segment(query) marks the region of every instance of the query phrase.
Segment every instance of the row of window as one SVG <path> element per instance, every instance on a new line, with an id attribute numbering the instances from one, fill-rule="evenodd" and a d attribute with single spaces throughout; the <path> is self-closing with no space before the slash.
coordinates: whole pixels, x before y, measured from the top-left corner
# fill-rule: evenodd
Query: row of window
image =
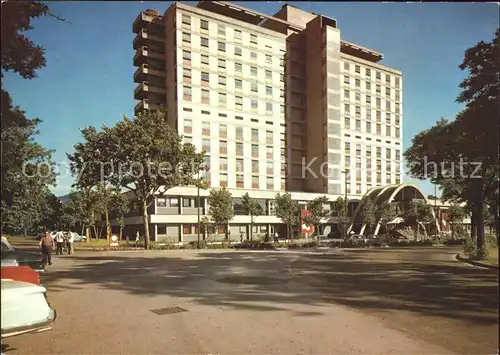
<path id="1" fill-rule="evenodd" d="M 207 37 L 200 36 L 200 43 L 201 50 L 209 50 L 210 44 L 210 39 Z M 187 32 L 182 32 L 182 38 L 183 44 L 187 45 L 191 45 L 191 34 Z M 234 46 L 233 51 L 234 57 L 243 57 L 243 48 L 239 46 Z M 257 61 L 259 56 L 259 52 L 250 50 L 248 57 L 245 54 L 244 58 L 249 58 L 253 61 Z M 260 53 L 264 55 L 265 60 L 265 64 L 273 66 L 273 55 L 270 54 Z M 226 52 L 226 43 L 223 41 L 218 41 L 217 44 L 218 50 L 222 52 Z M 279 66 L 284 68 L 284 59 L 282 56 L 280 59 Z"/>
<path id="2" fill-rule="evenodd" d="M 215 103 L 211 101 L 210 89 L 201 89 L 200 103 L 210 105 L 210 104 L 214 105 Z M 183 85 L 183 100 L 189 102 L 193 102 L 193 89 L 191 86 L 187 86 Z M 234 108 L 237 110 L 242 111 L 244 107 L 243 104 L 243 95 L 235 95 L 234 98 Z M 220 107 L 227 107 L 227 93 L 218 92 L 218 100 L 217 105 Z M 259 100 L 255 99 L 250 99 L 250 110 L 255 113 L 259 111 L 260 106 L 263 102 Z M 265 108 L 266 114 L 272 114 L 275 112 L 274 108 L 275 104 L 271 102 L 265 102 Z M 280 105 L 280 113 L 283 114 L 285 113 L 285 105 Z"/>
<path id="3" fill-rule="evenodd" d="M 354 98 L 356 102 L 361 102 L 361 94 L 359 91 L 355 91 L 353 96 L 351 91 L 347 89 L 344 89 L 344 99 L 346 100 L 350 100 Z M 370 106 L 372 103 L 372 96 L 368 95 L 364 95 L 365 99 L 364 103 Z M 376 106 L 377 108 L 381 108 L 381 102 L 382 102 L 380 97 L 376 97 L 376 102 L 375 100 Z M 386 110 L 391 111 L 391 102 L 390 100 L 386 100 Z M 399 101 L 400 97 L 399 96 L 399 92 L 397 92 L 396 99 L 398 101 Z M 399 102 L 396 101 L 396 105 L 399 105 Z"/>
<path id="4" fill-rule="evenodd" d="M 364 70 L 365 77 L 370 78 L 372 77 L 372 71 L 374 71 L 370 68 L 365 68 L 364 66 L 363 70 Z M 385 79 L 386 85 L 390 86 L 392 82 L 391 78 L 392 78 L 390 74 L 389 73 L 385 73 Z M 348 62 L 344 62 L 344 71 L 350 72 L 351 68 L 353 64 Z M 361 70 L 362 68 L 360 65 L 356 64 L 354 66 L 354 73 L 357 74 L 361 74 Z M 377 70 L 376 72 L 375 70 L 375 79 L 378 80 L 382 80 L 382 72 Z M 394 85 L 396 88 L 400 88 L 400 77 L 396 76 L 395 77 L 395 85 Z"/>
<path id="5" fill-rule="evenodd" d="M 376 163 L 376 167 L 374 170 L 371 159 L 365 160 L 366 165 L 365 168 L 362 168 L 362 163 L 360 159 L 356 158 L 355 166 L 357 173 L 358 171 L 357 177 L 359 181 L 362 171 L 367 170 L 367 174 L 370 176 L 372 170 L 381 173 L 379 172 L 387 171 L 388 174 L 391 170 L 394 173 L 399 174 L 401 170 L 400 169 L 400 161 L 396 161 L 396 165 L 392 165 L 390 160 L 386 160 L 386 169 L 382 169 L 382 160 L 378 159 Z M 351 156 L 345 156 L 345 167 L 350 170 L 351 167 Z M 354 169 L 351 170 L 354 171 Z"/>
<path id="6" fill-rule="evenodd" d="M 223 113 L 219 112 L 218 115 L 219 118 L 223 118 L 224 119 L 228 118 L 227 113 Z M 187 112 L 193 113 L 193 109 L 189 107 L 184 107 L 182 111 Z M 233 117 L 235 118 L 234 119 L 238 121 L 243 121 L 245 117 L 237 115 Z M 211 112 L 206 110 L 201 110 L 201 114 L 210 116 Z M 255 123 L 259 123 L 259 120 L 256 118 L 252 118 L 251 117 L 250 122 Z M 265 121 L 266 126 L 267 125 L 274 125 L 275 123 L 276 122 L 270 121 Z M 280 123 L 280 127 L 285 127 L 285 123 Z"/>
<path id="7" fill-rule="evenodd" d="M 365 118 L 369 120 L 372 119 L 372 110 L 363 108 L 360 106 L 355 106 L 355 116 L 360 117 L 362 113 L 363 109 L 365 113 Z M 396 112 L 394 125 L 399 126 L 400 124 L 400 108 L 399 104 L 396 104 Z M 344 103 L 344 115 L 348 116 L 352 114 L 351 111 L 351 105 L 346 103 L 345 105 Z M 380 110 L 376 110 L 376 115 L 375 113 L 376 121 L 380 122 L 382 117 L 382 113 Z M 391 123 L 391 114 L 390 112 L 386 112 L 386 123 Z"/>
<path id="8" fill-rule="evenodd" d="M 379 122 L 372 126 L 372 121 L 365 121 L 365 131 L 363 132 L 370 133 L 374 133 L 378 135 L 382 135 L 382 126 Z M 351 118 L 345 116 L 344 123 L 344 129 L 354 129 L 361 132 L 362 130 L 362 123 L 360 119 L 355 119 L 355 125 L 351 127 Z M 393 137 L 392 130 L 393 126 L 389 125 L 386 125 L 385 136 L 389 137 Z M 394 127 L 395 131 L 394 136 L 396 138 L 400 138 L 400 127 Z M 375 126 L 375 132 L 373 132 L 373 126 Z"/>
<path id="9" fill-rule="evenodd" d="M 202 71 L 200 77 L 200 86 L 209 86 L 211 82 L 216 82 L 219 87 L 225 88 L 227 85 L 227 77 L 223 75 L 218 74 L 214 74 L 210 75 L 210 73 Z M 234 89 L 237 91 L 242 91 L 244 87 L 252 93 L 259 94 L 259 86 L 257 82 L 247 82 L 241 79 L 235 78 L 233 79 Z M 192 71 L 188 68 L 183 68 L 183 82 L 187 84 L 192 83 Z M 274 93 L 274 89 L 278 89 L 270 85 L 264 85 L 265 90 L 264 93 L 266 97 L 272 98 Z M 285 89 L 280 89 L 280 99 L 285 97 Z M 266 76 L 268 73 L 272 76 L 272 72 L 266 71 Z M 211 80 L 211 76 L 214 79 L 214 76 L 216 80 L 212 80 Z"/>
<path id="10" fill-rule="evenodd" d="M 368 92 L 372 92 L 372 87 L 371 82 L 367 81 L 362 82 L 359 78 L 355 78 L 355 88 L 358 89 L 362 89 L 361 84 L 364 83 L 364 87 L 363 89 Z M 375 88 L 375 92 L 377 95 L 381 95 L 382 91 L 382 85 L 376 83 Z M 344 76 L 344 83 L 348 89 L 350 84 L 351 86 L 351 78 L 348 76 Z M 385 96 L 391 98 L 392 94 L 392 89 L 389 87 L 385 87 Z M 395 98 L 398 102 L 400 99 L 400 90 L 395 89 Z"/>
<path id="11" fill-rule="evenodd" d="M 259 74 L 259 70 L 264 71 L 264 75 L 265 79 L 269 81 L 273 79 L 273 70 L 268 69 L 259 67 L 258 66 L 250 65 L 250 76 L 256 78 L 260 77 Z M 183 60 L 183 64 L 188 65 L 192 65 L 192 53 L 187 50 L 183 50 L 182 55 Z M 239 62 L 234 61 L 234 71 L 236 75 L 242 75 L 243 71 L 243 67 L 247 65 L 246 64 Z M 210 64 L 210 56 L 207 54 L 201 54 L 201 59 L 200 61 L 202 67 L 204 65 L 209 66 Z M 218 69 L 223 70 L 227 70 L 227 61 L 222 58 L 218 58 Z M 282 69 L 279 73 L 281 82 L 284 82 L 284 74 Z"/>
<path id="12" fill-rule="evenodd" d="M 349 142 L 345 142 L 345 151 L 346 155 L 349 155 L 351 150 L 351 143 Z M 361 145 L 360 144 L 356 144 L 356 149 L 355 149 L 357 157 L 362 155 Z M 381 159 L 382 155 L 382 147 L 376 147 L 375 152 L 376 150 L 376 157 Z M 366 146 L 366 151 L 364 155 L 367 156 L 371 156 L 372 152 L 372 147 L 370 146 Z M 388 148 L 386 148 L 386 157 L 387 159 L 391 159 L 392 155 L 392 149 Z M 394 153 L 396 160 L 400 160 L 400 149 L 395 149 Z"/>
<path id="13" fill-rule="evenodd" d="M 215 132 L 212 131 L 210 122 L 202 121 L 202 129 L 201 133 L 205 136 L 212 136 Z M 192 119 L 184 119 L 184 133 L 188 134 L 192 134 L 193 130 L 193 123 Z M 228 128 L 227 124 L 219 124 L 218 135 L 219 138 L 227 138 Z M 244 140 L 244 127 L 240 126 L 234 127 L 235 131 L 235 140 Z M 274 130 L 266 130 L 265 136 L 265 140 L 267 144 L 274 144 Z M 259 142 L 259 129 L 255 128 L 251 128 L 251 142 Z M 284 133 L 281 133 L 282 139 L 284 139 Z"/>

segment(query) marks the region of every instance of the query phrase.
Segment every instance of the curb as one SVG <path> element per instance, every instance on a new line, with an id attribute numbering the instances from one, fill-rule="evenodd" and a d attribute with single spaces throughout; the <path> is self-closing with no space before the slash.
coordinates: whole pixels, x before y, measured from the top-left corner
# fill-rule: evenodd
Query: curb
<path id="1" fill-rule="evenodd" d="M 478 267 L 485 268 L 491 270 L 498 271 L 498 266 L 491 265 L 477 261 L 472 260 L 463 257 L 458 253 L 455 258 L 459 261 L 465 263 Z"/>

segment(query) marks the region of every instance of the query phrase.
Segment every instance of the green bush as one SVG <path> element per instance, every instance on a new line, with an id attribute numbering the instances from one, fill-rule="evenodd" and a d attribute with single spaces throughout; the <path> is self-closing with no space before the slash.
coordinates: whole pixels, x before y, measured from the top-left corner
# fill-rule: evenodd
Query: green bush
<path id="1" fill-rule="evenodd" d="M 445 240 L 443 244 L 448 246 L 459 245 L 464 245 L 466 240 L 465 238 L 460 238 L 462 239 L 451 239 Z"/>

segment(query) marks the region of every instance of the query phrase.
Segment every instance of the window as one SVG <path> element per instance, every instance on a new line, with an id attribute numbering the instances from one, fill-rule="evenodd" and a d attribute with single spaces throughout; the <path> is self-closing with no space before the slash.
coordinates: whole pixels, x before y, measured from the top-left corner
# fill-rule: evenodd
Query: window
<path id="1" fill-rule="evenodd" d="M 195 202 L 191 200 L 193 199 L 187 198 L 182 198 L 182 206 L 187 208 L 194 207 L 194 203 L 191 202 Z"/>
<path id="2" fill-rule="evenodd" d="M 268 131 L 270 130 L 266 131 L 266 143 L 269 144 L 273 144 L 273 131 Z"/>
<path id="3" fill-rule="evenodd" d="M 280 82 L 284 82 L 284 74 L 282 73 L 280 73 Z"/>
<path id="4" fill-rule="evenodd" d="M 208 122 L 202 122 L 202 135 L 210 136 L 210 123 Z"/>
<path id="5" fill-rule="evenodd" d="M 210 139 L 208 139 L 204 138 L 203 140 L 202 138 L 202 150 L 206 152 L 210 152 Z"/>
<path id="6" fill-rule="evenodd" d="M 381 124 L 378 124 L 377 122 L 376 127 L 376 134 L 380 135 L 381 133 Z"/>
<path id="7" fill-rule="evenodd" d="M 257 76 L 257 75 L 258 72 L 257 67 L 253 67 L 253 65 L 250 69 L 250 74 L 253 76 Z"/>
<path id="8" fill-rule="evenodd" d="M 190 119 L 184 119 L 184 133 L 192 133 L 192 120 Z"/>
<path id="9" fill-rule="evenodd" d="M 236 155 L 243 156 L 244 152 L 243 151 L 244 147 L 243 149 L 243 143 L 236 143 Z"/>
<path id="10" fill-rule="evenodd" d="M 390 160 L 391 158 L 391 150 L 390 148 L 386 148 L 386 159 Z"/>
<path id="11" fill-rule="evenodd" d="M 188 16 L 183 14 L 182 17 L 182 24 L 189 25 L 191 25 L 191 18 Z"/>
<path id="12" fill-rule="evenodd" d="M 235 63 L 235 72 L 240 73 L 242 72 L 242 64 L 240 63 Z"/>
<path id="13" fill-rule="evenodd" d="M 355 65 L 355 73 L 358 73 L 359 75 L 360 71 L 360 66 L 359 65 Z"/>
<path id="14" fill-rule="evenodd" d="M 356 120 L 356 130 L 361 131 L 361 120 L 357 119 Z"/>
<path id="15" fill-rule="evenodd" d="M 391 123 L 391 115 L 390 113 L 386 113 L 386 123 L 389 124 Z"/>
<path id="16" fill-rule="evenodd" d="M 350 105 L 348 104 L 344 104 L 344 113 L 346 114 L 350 114 Z"/>
<path id="17" fill-rule="evenodd" d="M 391 89 L 390 88 L 386 88 L 386 93 L 385 91 L 386 96 L 390 97 L 391 95 Z"/>
<path id="18" fill-rule="evenodd" d="M 228 185 L 227 184 L 228 179 L 227 174 L 220 174 L 219 177 L 219 185 L 220 187 L 224 187 Z M 221 228 L 224 230 L 224 227 Z M 220 229 L 219 227 L 219 231 L 220 233 Z M 222 232 L 223 234 L 223 231 Z"/>
<path id="19" fill-rule="evenodd" d="M 202 85 L 208 85 L 209 81 L 209 73 L 203 72 L 201 74 L 201 81 Z"/>
<path id="20" fill-rule="evenodd" d="M 250 56 L 251 60 L 257 60 L 257 53 L 252 51 L 251 53 L 250 51 Z"/>
<path id="21" fill-rule="evenodd" d="M 255 160 L 252 160 L 252 173 L 257 173 L 258 175 L 259 171 L 259 161 Z"/>
<path id="22" fill-rule="evenodd" d="M 223 25 L 219 24 L 218 25 L 218 36 L 223 37 L 225 37 L 226 31 L 225 27 Z"/>
<path id="23" fill-rule="evenodd" d="M 376 118 L 377 122 L 380 122 L 381 120 L 381 111 L 376 111 Z"/>
<path id="24" fill-rule="evenodd" d="M 268 96 L 272 96 L 273 92 L 273 88 L 269 86 L 266 86 L 266 95 Z"/>
<path id="25" fill-rule="evenodd" d="M 219 144 L 220 144 L 219 149 L 219 153 L 222 154 L 227 154 L 227 142 L 225 141 L 220 141 Z"/>
<path id="26" fill-rule="evenodd" d="M 391 127 L 392 126 L 388 125 L 386 127 L 386 136 L 390 137 L 391 135 Z"/>
<path id="27" fill-rule="evenodd" d="M 219 85 L 224 86 L 226 86 L 226 77 L 224 76 L 219 76 L 218 81 Z"/>
<path id="28" fill-rule="evenodd" d="M 361 84 L 360 79 L 355 79 L 355 85 L 356 87 L 360 87 Z"/>
<path id="29" fill-rule="evenodd" d="M 266 69 L 265 74 L 266 79 L 271 80 L 272 78 L 272 71 L 268 70 L 267 71 Z"/>
<path id="30" fill-rule="evenodd" d="M 251 154 L 253 158 L 258 158 L 259 156 L 259 146 L 255 144 L 252 144 L 251 149 Z"/>
<path id="31" fill-rule="evenodd" d="M 269 159 L 273 159 L 273 147 L 271 146 L 267 146 L 266 149 L 266 158 Z"/>
<path id="32" fill-rule="evenodd" d="M 202 54 L 201 57 L 201 64 L 204 65 L 209 65 L 209 56 L 204 54 Z"/>
<path id="33" fill-rule="evenodd" d="M 366 104 L 370 104 L 371 106 L 371 96 L 368 96 L 367 94 L 366 99 Z"/>
<path id="34" fill-rule="evenodd" d="M 285 90 L 281 89 L 280 90 L 280 98 L 284 98 L 285 96 Z"/>
<path id="35" fill-rule="evenodd" d="M 257 36 L 253 34 L 251 34 L 250 43 L 251 45 L 255 45 L 256 47 L 257 43 Z"/>
<path id="36" fill-rule="evenodd" d="M 350 97 L 350 91 L 348 90 L 344 90 L 344 97 L 347 99 L 351 98 Z"/>
<path id="37" fill-rule="evenodd" d="M 258 101 L 256 100 L 251 100 L 251 109 L 253 110 L 257 110 L 258 108 Z"/>
<path id="38" fill-rule="evenodd" d="M 386 103 L 386 110 L 391 111 L 391 102 L 387 100 Z"/>
<path id="39" fill-rule="evenodd" d="M 381 108 L 381 100 L 380 98 L 376 98 L 376 106 L 377 108 Z"/>
<path id="40" fill-rule="evenodd" d="M 272 177 L 266 177 L 266 188 L 269 190 L 274 190 L 274 178 Z"/>
<path id="41" fill-rule="evenodd" d="M 235 98 L 235 102 L 236 108 L 241 109 L 242 109 L 243 100 L 241 96 L 236 96 Z"/>
<path id="42" fill-rule="evenodd" d="M 395 86 L 396 88 L 400 88 L 400 79 L 401 78 L 397 77 L 395 79 Z"/>
<path id="43" fill-rule="evenodd" d="M 273 110 L 273 104 L 271 103 L 266 103 L 266 112 L 272 112 Z"/>
<path id="44" fill-rule="evenodd" d="M 366 77 L 371 77 L 371 71 L 368 67 L 367 69 L 366 67 L 365 72 Z"/>
<path id="45" fill-rule="evenodd" d="M 395 116 L 395 125 L 398 126 L 400 125 L 400 116 Z"/>
<path id="46" fill-rule="evenodd" d="M 386 74 L 386 85 L 391 85 L 391 76 L 388 74 Z"/>
<path id="47" fill-rule="evenodd" d="M 209 47 L 209 39 L 204 37 L 201 37 L 200 40 L 200 45 L 203 47 Z"/>
<path id="48" fill-rule="evenodd" d="M 366 124 L 366 131 L 367 133 L 371 133 L 371 122 L 367 121 Z"/>
<path id="49" fill-rule="evenodd" d="M 395 111 L 396 113 L 400 113 L 400 106 L 397 102 L 395 106 Z"/>
<path id="50" fill-rule="evenodd" d="M 381 73 L 382 72 L 378 71 L 376 73 L 376 79 L 380 80 L 381 78 Z"/>
<path id="51" fill-rule="evenodd" d="M 272 56 L 267 54 L 265 56 L 265 62 L 268 64 L 272 64 Z"/>
<path id="52" fill-rule="evenodd" d="M 243 127 L 236 127 L 236 139 L 243 140 Z M 243 146 L 241 146 L 242 148 L 243 150 Z"/>
<path id="53" fill-rule="evenodd" d="M 188 33 L 183 32 L 182 35 L 182 41 L 186 43 L 191 43 L 191 35 Z"/>
<path id="54" fill-rule="evenodd" d="M 285 112 L 285 106 L 284 105 L 280 105 L 280 113 L 284 114 Z"/>
<path id="55" fill-rule="evenodd" d="M 258 138 L 259 134 L 258 133 L 258 129 L 252 129 L 251 132 L 251 138 L 252 142 L 258 142 Z"/>
<path id="56" fill-rule="evenodd" d="M 376 93 L 379 94 L 381 93 L 381 86 L 380 85 L 376 85 Z"/>
<path id="57" fill-rule="evenodd" d="M 235 46 L 234 51 L 235 56 L 241 56 L 242 54 L 242 48 L 240 47 L 236 47 Z"/>
<path id="58" fill-rule="evenodd" d="M 227 125 L 223 124 L 222 123 L 219 127 L 219 137 L 222 138 L 226 138 L 227 136 Z"/>
<path id="59" fill-rule="evenodd" d="M 191 82 L 191 70 L 189 69 L 183 69 L 183 81 L 189 83 Z"/>
<path id="60" fill-rule="evenodd" d="M 222 69 L 226 69 L 226 61 L 223 59 L 218 59 L 218 68 Z"/>
<path id="61" fill-rule="evenodd" d="M 192 97 L 192 88 L 190 87 L 184 86 L 183 89 L 183 99 L 187 101 L 191 101 Z"/>
<path id="62" fill-rule="evenodd" d="M 190 61 L 191 61 L 191 52 L 187 51 L 183 51 L 183 60 Z"/>
<path id="63" fill-rule="evenodd" d="M 218 42 L 218 50 L 224 52 L 226 51 L 226 46 L 224 42 Z"/>
<path id="64" fill-rule="evenodd" d="M 239 188 L 243 188 L 244 186 L 244 179 L 243 175 L 241 175 L 237 174 L 236 177 L 236 187 Z"/>
<path id="65" fill-rule="evenodd" d="M 157 207 L 167 207 L 167 199 L 165 198 L 157 198 Z"/>
<path id="66" fill-rule="evenodd" d="M 371 83 L 370 82 L 366 82 L 365 85 L 366 85 L 366 89 L 367 91 L 371 91 Z"/>
<path id="67" fill-rule="evenodd" d="M 398 91 L 395 92 L 395 97 L 396 101 L 400 101 L 400 92 Z"/>
<path id="68" fill-rule="evenodd" d="M 349 63 L 348 62 L 344 62 L 344 70 L 349 71 L 350 69 Z"/>
<path id="69" fill-rule="evenodd" d="M 250 85 L 251 89 L 251 92 L 258 92 L 258 87 L 257 83 L 251 83 Z"/>
<path id="70" fill-rule="evenodd" d="M 266 165 L 266 174 L 269 175 L 273 175 L 274 173 L 274 163 L 272 161 L 268 161 Z"/>
<path id="71" fill-rule="evenodd" d="M 344 125 L 346 129 L 349 129 L 350 127 L 350 119 L 349 117 L 345 117 L 344 120 Z"/>
<path id="72" fill-rule="evenodd" d="M 210 100 L 209 101 L 210 95 L 210 94 L 209 90 L 206 90 L 202 89 L 201 92 L 201 102 L 207 104 L 209 104 Z"/>
<path id="73" fill-rule="evenodd" d="M 361 114 L 361 108 L 360 106 L 356 106 L 355 109 L 356 116 L 360 116 Z"/>
<path id="74" fill-rule="evenodd" d="M 356 92 L 355 96 L 355 100 L 359 102 L 361 100 L 361 96 L 359 92 Z"/>
<path id="75" fill-rule="evenodd" d="M 235 88 L 241 90 L 242 88 L 242 80 L 239 79 L 235 79 Z"/>
<path id="76" fill-rule="evenodd" d="M 400 129 L 401 128 L 397 127 L 395 129 L 395 136 L 396 138 L 400 138 Z"/>
<path id="77" fill-rule="evenodd" d="M 259 177 L 257 176 L 252 176 L 252 188 L 254 188 L 258 189 L 259 187 Z"/>
<path id="78" fill-rule="evenodd" d="M 179 199 L 176 197 L 171 197 L 173 198 L 169 198 L 169 206 L 172 207 L 179 207 Z"/>
<path id="79" fill-rule="evenodd" d="M 222 156 L 219 160 L 219 171 L 227 171 L 227 158 L 223 157 Z"/>
<path id="80" fill-rule="evenodd" d="M 209 25 L 208 21 L 204 20 L 201 20 L 200 23 L 200 29 L 204 30 L 208 30 L 209 29 Z"/>

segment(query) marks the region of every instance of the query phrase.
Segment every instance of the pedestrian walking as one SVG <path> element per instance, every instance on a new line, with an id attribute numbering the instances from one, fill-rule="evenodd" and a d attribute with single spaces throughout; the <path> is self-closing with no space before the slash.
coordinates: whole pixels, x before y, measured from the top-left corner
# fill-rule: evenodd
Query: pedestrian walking
<path id="1" fill-rule="evenodd" d="M 72 255 L 74 251 L 74 236 L 72 232 L 68 232 L 67 242 L 68 254 L 68 255 Z"/>
<path id="2" fill-rule="evenodd" d="M 51 255 L 54 241 L 49 232 L 47 231 L 44 236 L 40 239 L 39 245 L 41 248 L 42 253 L 44 260 L 48 265 L 52 265 L 52 259 Z"/>
<path id="3" fill-rule="evenodd" d="M 63 232 L 57 232 L 55 237 L 56 249 L 56 255 L 62 255 L 63 253 L 64 240 L 64 236 Z"/>

